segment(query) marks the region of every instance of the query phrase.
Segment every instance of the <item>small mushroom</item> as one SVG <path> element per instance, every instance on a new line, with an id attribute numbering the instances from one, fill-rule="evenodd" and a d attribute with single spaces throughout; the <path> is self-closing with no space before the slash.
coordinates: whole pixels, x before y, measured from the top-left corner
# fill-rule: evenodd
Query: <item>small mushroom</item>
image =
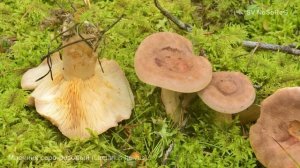
<path id="1" fill-rule="evenodd" d="M 161 32 L 159 33 L 155 33 L 145 38 L 139 46 L 136 52 L 135 57 L 134 64 L 136 73 L 140 80 L 146 83 L 166 89 L 178 92 L 185 93 L 189 93 L 196 92 L 202 89 L 208 85 L 211 79 L 212 73 L 212 67 L 209 61 L 205 58 L 200 56 L 196 56 L 193 54 L 191 42 L 185 38 L 175 33 L 165 32 Z"/>
<path id="2" fill-rule="evenodd" d="M 272 168 L 298 168 L 300 165 L 300 141 L 299 137 L 300 127 L 300 87 L 291 87 L 287 88 L 280 89 L 270 96 L 263 101 L 261 105 L 261 113 L 257 123 L 250 127 L 250 142 L 253 149 L 257 158 L 265 167 Z"/>
<path id="3" fill-rule="evenodd" d="M 49 120 L 58 127 L 61 132 L 66 136 L 70 138 L 79 138 L 81 139 L 90 137 L 89 130 L 99 134 L 114 126 L 119 122 L 130 117 L 134 103 L 133 99 L 133 95 L 128 82 L 123 72 L 116 62 L 111 60 L 102 60 L 103 73 L 99 64 L 97 64 L 97 53 L 84 42 L 79 42 L 63 49 L 62 62 L 57 64 L 52 68 L 53 72 L 53 81 L 48 76 L 41 80 L 31 95 L 34 101 L 38 113 Z M 27 75 L 32 77 L 31 83 L 40 77 L 39 69 L 44 70 L 42 64 L 33 71 L 29 71 Z M 75 36 L 64 42 L 64 44 L 68 44 L 80 40 L 80 36 Z"/>
<path id="4" fill-rule="evenodd" d="M 162 88 L 162 100 L 166 108 L 167 113 L 170 114 L 172 119 L 176 122 L 181 118 L 178 114 L 182 114 L 183 115 L 181 111 L 179 97 L 180 93 L 191 93 L 199 91 L 208 85 L 212 77 L 212 67 L 209 61 L 205 58 L 200 56 L 196 56 L 193 54 L 191 41 L 175 33 L 165 32 L 158 32 L 160 33 L 155 33 L 145 38 L 141 43 L 136 51 L 134 63 L 136 73 L 140 80 L 151 85 L 157 86 Z M 175 109 L 179 110 L 176 113 Z"/>
<path id="5" fill-rule="evenodd" d="M 199 97 L 203 100 L 204 103 L 208 105 L 212 109 L 223 114 L 216 114 L 221 115 L 227 119 L 225 120 L 231 120 L 231 114 L 240 112 L 244 110 L 250 106 L 254 102 L 255 98 L 255 90 L 249 78 L 245 75 L 239 72 L 227 72 L 214 72 L 211 82 L 206 88 L 198 92 Z"/>

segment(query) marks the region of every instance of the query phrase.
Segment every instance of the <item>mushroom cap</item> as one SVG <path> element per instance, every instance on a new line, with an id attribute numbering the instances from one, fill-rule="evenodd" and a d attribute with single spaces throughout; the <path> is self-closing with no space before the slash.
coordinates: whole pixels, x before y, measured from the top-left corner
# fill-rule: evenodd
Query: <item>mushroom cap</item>
<path id="1" fill-rule="evenodd" d="M 110 128 L 118 125 L 117 123 L 130 117 L 132 109 L 134 105 L 133 95 L 129 83 L 120 67 L 115 61 L 109 60 L 103 60 L 101 61 L 104 72 L 103 74 L 98 63 L 95 69 L 95 76 L 85 80 L 78 78 L 70 80 L 64 80 L 62 72 L 53 73 L 53 82 L 48 77 L 39 84 L 31 95 L 34 99 L 37 112 L 57 126 L 64 135 L 70 138 L 78 138 L 82 139 L 90 137 L 89 129 L 99 134 L 103 133 Z"/>
<path id="2" fill-rule="evenodd" d="M 140 80 L 146 83 L 163 88 L 170 90 L 179 92 L 186 93 L 196 92 L 202 89 L 208 85 L 211 79 L 212 75 L 212 67 L 209 61 L 205 58 L 200 56 L 196 56 L 193 54 L 191 42 L 187 39 L 175 33 L 165 32 L 158 32 L 160 33 L 155 33 L 147 37 L 142 41 L 137 50 L 135 56 L 134 64 L 136 73 Z"/>
<path id="3" fill-rule="evenodd" d="M 265 167 L 274 168 L 294 168 L 299 167 L 300 163 L 300 141 L 299 137 L 300 127 L 299 123 L 300 119 L 300 87 L 290 87 L 277 90 L 276 92 L 264 100 L 261 105 L 261 113 L 257 123 L 250 127 L 250 142 L 253 149 L 257 158 Z"/>
<path id="4" fill-rule="evenodd" d="M 214 72 L 212 79 L 209 85 L 204 89 L 198 92 L 199 97 L 200 96 L 204 103 L 214 110 L 218 112 L 231 114 L 240 112 L 244 110 L 250 106 L 254 102 L 255 98 L 255 90 L 249 78 L 245 75 L 239 72 Z"/>
<path id="5" fill-rule="evenodd" d="M 50 78 L 50 75 L 45 76 L 44 78 L 38 81 L 35 81 L 38 79 L 43 76 L 49 71 L 49 67 L 47 63 L 47 59 L 44 59 L 42 63 L 37 67 L 30 69 L 23 74 L 21 81 L 21 88 L 25 90 L 32 90 L 36 88 L 41 82 L 42 80 L 46 78 Z M 62 60 L 60 59 L 59 52 L 56 52 L 49 57 L 51 57 L 52 65 L 52 69 L 56 69 L 57 65 L 60 66 L 57 64 L 62 64 Z"/>

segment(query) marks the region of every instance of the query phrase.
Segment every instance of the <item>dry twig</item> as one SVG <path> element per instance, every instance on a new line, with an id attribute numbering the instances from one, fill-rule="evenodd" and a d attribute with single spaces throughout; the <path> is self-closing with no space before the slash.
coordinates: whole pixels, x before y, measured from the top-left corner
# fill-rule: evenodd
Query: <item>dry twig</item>
<path id="1" fill-rule="evenodd" d="M 174 145 L 174 143 L 172 142 L 166 152 L 163 159 L 162 164 L 163 165 L 165 165 L 169 156 L 173 149 Z"/>
<path id="2" fill-rule="evenodd" d="M 162 7 L 158 1 L 159 0 L 154 0 L 155 5 L 160 11 L 160 12 L 174 23 L 181 29 L 186 31 L 191 32 L 192 30 L 192 26 L 181 21 L 170 13 L 165 9 Z"/>
<path id="3" fill-rule="evenodd" d="M 249 48 L 254 48 L 266 50 L 278 51 L 290 54 L 296 55 L 300 55 L 300 50 L 294 47 L 295 46 L 288 45 L 290 46 L 285 46 L 274 44 L 263 43 L 259 42 L 251 41 L 243 41 L 242 45 Z"/>

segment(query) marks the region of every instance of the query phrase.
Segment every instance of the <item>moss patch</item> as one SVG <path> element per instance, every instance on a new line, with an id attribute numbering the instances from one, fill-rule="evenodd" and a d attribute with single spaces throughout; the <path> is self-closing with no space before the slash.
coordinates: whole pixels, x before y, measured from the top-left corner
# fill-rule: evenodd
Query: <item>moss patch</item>
<path id="1" fill-rule="evenodd" d="M 161 14 L 155 7 L 153 1 L 145 0 L 93 0 L 90 9 L 85 8 L 82 1 L 77 0 L 74 4 L 77 9 L 75 17 L 78 21 L 88 20 L 103 28 L 114 22 L 120 15 L 125 14 L 125 18 L 108 32 L 101 44 L 101 57 L 116 60 L 124 70 L 134 93 L 136 105 L 131 118 L 103 134 L 84 141 L 70 140 L 63 136 L 57 128 L 37 114 L 34 108 L 26 107 L 27 97 L 31 92 L 23 91 L 20 87 L 21 76 L 28 68 L 38 65 L 42 56 L 46 53 L 51 39 L 57 29 L 53 28 L 41 29 L 41 23 L 50 16 L 50 10 L 60 9 L 55 1 L 33 0 L 5 0 L 0 3 L 0 39 L 13 37 L 18 40 L 10 47 L 0 54 L 0 165 L 7 167 L 97 167 L 101 165 L 105 167 L 132 167 L 145 165 L 147 167 L 162 167 L 163 157 L 170 144 L 174 143 L 174 147 L 166 163 L 167 167 L 259 167 L 248 140 L 242 130 L 247 130 L 248 126 L 241 127 L 237 120 L 232 124 L 220 126 L 212 124 L 213 113 L 199 100 L 195 101 L 189 110 L 189 121 L 185 129 L 179 129 L 167 118 L 160 99 L 160 90 L 140 82 L 134 72 L 133 63 L 134 54 L 140 42 L 149 34 L 160 31 L 169 31 L 178 33 L 190 39 L 194 46 L 195 53 L 199 53 L 203 48 L 212 63 L 215 71 L 227 70 L 240 71 L 248 75 L 254 84 L 258 86 L 256 104 L 279 88 L 299 85 L 300 73 L 299 57 L 277 52 L 265 51 L 257 51 L 251 55 L 249 51 L 241 46 L 241 42 L 247 39 L 287 45 L 300 40 L 299 34 L 300 20 L 300 6 L 298 1 L 287 1 L 279 0 L 275 1 L 257 2 L 241 1 L 235 0 L 228 2 L 213 0 L 198 1 L 182 0 L 177 1 L 161 0 L 162 5 L 183 21 L 193 25 L 193 31 L 189 33 L 183 32 Z M 133 152 L 141 153 L 141 161 L 133 161 L 127 157 Z M 70 3 L 57 1 L 64 9 L 73 12 Z M 282 14 L 262 14 L 267 11 L 274 11 L 285 12 Z M 53 43 L 52 47 L 58 45 Z"/>

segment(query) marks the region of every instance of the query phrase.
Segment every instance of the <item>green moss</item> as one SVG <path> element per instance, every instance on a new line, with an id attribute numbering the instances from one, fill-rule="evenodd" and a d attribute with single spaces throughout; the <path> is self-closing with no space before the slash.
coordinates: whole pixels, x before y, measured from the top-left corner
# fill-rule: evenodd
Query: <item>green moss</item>
<path id="1" fill-rule="evenodd" d="M 176 32 L 188 38 L 192 41 L 195 53 L 199 53 L 201 49 L 205 49 L 208 58 L 213 64 L 215 71 L 227 70 L 234 71 L 240 71 L 248 75 L 258 87 L 256 104 L 279 88 L 299 85 L 300 73 L 299 58 L 288 54 L 266 51 L 256 51 L 253 55 L 245 48 L 240 45 L 243 40 L 249 39 L 271 43 L 286 44 L 299 41 L 299 2 L 282 0 L 263 2 L 258 1 L 252 4 L 236 0 L 228 2 L 209 0 L 194 3 L 189 0 L 172 1 L 161 0 L 161 4 L 179 18 L 194 26 L 191 33 L 184 32 L 169 21 L 156 9 L 153 2 L 148 0 L 120 0 L 92 1 L 91 9 L 84 8 L 82 1 L 76 0 L 75 5 L 78 9 L 76 20 L 81 21 L 89 20 L 97 25 L 102 29 L 114 22 L 120 15 L 125 14 L 125 18 L 108 32 L 101 44 L 101 57 L 116 60 L 124 70 L 134 92 L 136 105 L 131 118 L 127 121 L 121 122 L 119 126 L 86 141 L 70 140 L 65 137 L 49 122 L 37 114 L 34 108 L 26 107 L 27 96 L 31 93 L 20 89 L 20 83 L 21 75 L 27 68 L 39 65 L 41 56 L 45 54 L 55 32 L 50 29 L 42 29 L 40 25 L 43 20 L 51 15 L 49 10 L 59 8 L 54 1 L 28 0 L 5 0 L 0 3 L 0 31 L 1 37 L 15 37 L 19 40 L 5 53 L 0 53 L 0 165 L 7 167 L 96 167 L 102 165 L 114 167 L 133 167 L 137 165 L 145 165 L 149 167 L 163 167 L 162 162 L 164 154 L 170 144 L 174 142 L 174 148 L 167 161 L 168 167 L 257 167 L 258 165 L 250 146 L 248 139 L 243 136 L 240 125 L 236 122 L 222 127 L 212 124 L 213 117 L 210 109 L 197 100 L 189 110 L 187 126 L 183 129 L 177 129 L 166 115 L 160 99 L 160 90 L 140 82 L 134 72 L 133 63 L 134 54 L 140 42 L 149 34 L 160 31 L 167 31 Z M 254 14 L 248 15 L 247 12 L 260 10 L 287 11 L 282 15 L 268 15 Z M 139 152 L 143 160 L 137 162 L 128 159 L 129 155 L 135 151 Z M 57 2 L 68 11 L 72 11 L 70 4 L 66 2 Z M 204 10 L 197 14 L 200 6 Z M 58 44 L 52 43 L 52 47 Z"/>

